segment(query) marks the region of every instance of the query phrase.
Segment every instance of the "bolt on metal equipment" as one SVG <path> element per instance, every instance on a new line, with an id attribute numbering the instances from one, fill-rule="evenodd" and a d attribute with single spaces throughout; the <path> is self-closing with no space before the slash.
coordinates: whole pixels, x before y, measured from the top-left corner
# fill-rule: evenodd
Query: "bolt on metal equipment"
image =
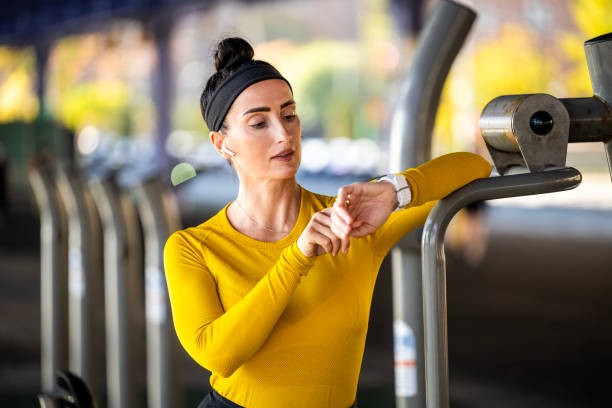
<path id="1" fill-rule="evenodd" d="M 576 187 L 582 181 L 578 170 L 565 167 L 568 142 L 604 142 L 612 177 L 612 117 L 610 103 L 612 99 L 612 33 L 589 40 L 585 44 L 586 56 L 594 92 L 593 98 L 558 99 L 546 94 L 500 96 L 489 103 L 483 110 L 480 121 L 481 132 L 500 176 L 476 180 L 439 201 L 431 212 L 424 227 L 422 242 L 423 301 L 425 337 L 426 381 L 426 407 L 449 407 L 448 349 L 446 303 L 446 278 L 443 242 L 446 227 L 456 212 L 468 204 L 477 201 L 566 190 Z M 517 168 L 527 169 L 530 173 L 510 175 Z"/>

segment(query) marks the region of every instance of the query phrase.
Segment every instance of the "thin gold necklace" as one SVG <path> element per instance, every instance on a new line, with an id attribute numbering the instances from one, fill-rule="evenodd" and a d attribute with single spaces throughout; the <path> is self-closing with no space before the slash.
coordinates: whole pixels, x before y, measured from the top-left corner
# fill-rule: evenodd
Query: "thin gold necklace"
<path id="1" fill-rule="evenodd" d="M 261 224 L 258 222 L 252 217 L 247 213 L 237 200 L 235 200 L 236 203 L 240 209 L 250 220 L 252 222 L 256 225 L 268 231 L 276 233 L 286 233 L 290 231 L 292 229 L 279 231 L 266 226 Z"/>

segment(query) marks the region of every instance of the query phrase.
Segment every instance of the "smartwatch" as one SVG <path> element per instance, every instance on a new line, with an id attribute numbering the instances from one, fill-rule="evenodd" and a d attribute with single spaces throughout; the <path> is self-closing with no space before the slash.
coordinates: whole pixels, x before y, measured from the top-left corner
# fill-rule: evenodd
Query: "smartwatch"
<path id="1" fill-rule="evenodd" d="M 378 182 L 387 181 L 393 184 L 395 188 L 397 195 L 397 206 L 394 211 L 394 212 L 404 208 L 408 206 L 412 199 L 412 195 L 411 191 L 410 186 L 403 175 L 393 174 L 389 174 L 376 179 L 375 181 Z"/>

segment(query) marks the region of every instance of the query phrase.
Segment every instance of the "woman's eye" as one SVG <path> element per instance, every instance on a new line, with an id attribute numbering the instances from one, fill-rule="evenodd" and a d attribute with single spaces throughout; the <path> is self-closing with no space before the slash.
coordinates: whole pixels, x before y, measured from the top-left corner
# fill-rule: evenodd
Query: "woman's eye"
<path id="1" fill-rule="evenodd" d="M 257 129 L 263 128 L 265 126 L 265 122 L 263 121 L 259 122 L 257 122 L 249 125 L 252 126 L 250 127 Z"/>
<path id="2" fill-rule="evenodd" d="M 291 121 L 296 120 L 294 119 L 298 116 L 294 113 L 292 113 L 290 114 L 284 115 L 284 119 L 287 121 Z"/>

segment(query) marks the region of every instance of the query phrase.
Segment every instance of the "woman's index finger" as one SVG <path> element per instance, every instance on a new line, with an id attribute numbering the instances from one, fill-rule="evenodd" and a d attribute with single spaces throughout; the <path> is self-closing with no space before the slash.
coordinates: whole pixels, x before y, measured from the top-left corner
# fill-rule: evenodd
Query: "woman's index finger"
<path id="1" fill-rule="evenodd" d="M 347 202 L 346 202 L 350 195 L 352 190 L 352 186 L 350 185 L 345 185 L 347 186 L 340 187 L 338 190 L 338 194 L 336 199 L 336 203 L 341 207 L 347 205 Z"/>

